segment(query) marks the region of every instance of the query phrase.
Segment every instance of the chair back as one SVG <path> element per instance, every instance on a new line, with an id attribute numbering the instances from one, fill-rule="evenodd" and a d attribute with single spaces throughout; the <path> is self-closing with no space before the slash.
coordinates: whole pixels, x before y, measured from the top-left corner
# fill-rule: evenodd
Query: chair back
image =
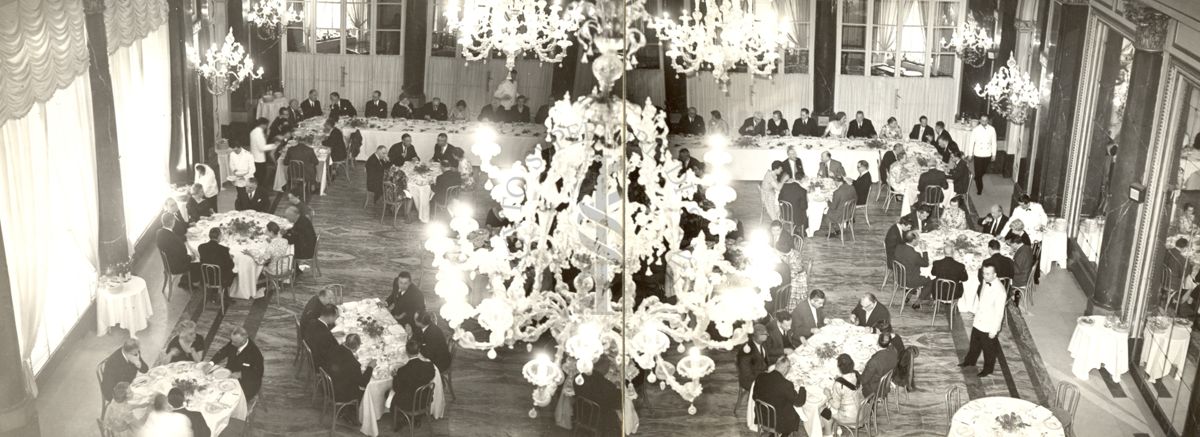
<path id="1" fill-rule="evenodd" d="M 793 250 L 799 253 L 803 253 L 803 249 L 805 244 L 805 240 L 802 236 L 798 235 L 793 235 L 794 241 Z"/>
<path id="2" fill-rule="evenodd" d="M 910 391 L 915 388 L 914 378 L 915 376 L 915 364 L 920 353 L 920 348 L 914 345 L 906 347 L 907 357 L 908 357 L 907 376 L 906 380 L 907 386 L 905 387 L 906 391 Z"/>
<path id="3" fill-rule="evenodd" d="M 300 317 L 300 314 L 293 314 L 295 333 L 296 333 L 297 347 L 299 348 L 302 344 L 303 339 L 302 328 Z"/>
<path id="4" fill-rule="evenodd" d="M 328 405 L 336 402 L 336 397 L 335 399 L 333 384 L 331 376 L 323 369 L 317 369 L 318 375 L 318 382 L 321 392 L 325 394 L 325 404 Z"/>
<path id="5" fill-rule="evenodd" d="M 893 260 L 893 273 L 895 277 L 895 280 L 899 287 L 907 289 L 908 288 L 907 283 L 906 267 L 898 260 Z"/>
<path id="6" fill-rule="evenodd" d="M 447 205 L 454 201 L 458 199 L 461 194 L 463 187 L 460 185 L 456 185 L 448 188 L 447 191 L 445 201 Z"/>
<path id="7" fill-rule="evenodd" d="M 879 384 L 876 389 L 875 397 L 878 399 L 885 399 L 888 395 L 892 382 L 893 376 L 895 369 L 892 369 L 882 376 L 880 378 Z"/>
<path id="8" fill-rule="evenodd" d="M 794 212 L 793 207 L 790 202 L 784 201 L 779 201 L 780 215 L 780 221 L 788 223 L 794 223 Z"/>
<path id="9" fill-rule="evenodd" d="M 101 389 L 101 420 L 104 416 L 104 414 L 108 405 L 108 401 L 104 397 L 103 393 L 104 379 L 103 375 L 107 364 L 107 358 L 98 362 L 96 369 L 96 376 L 99 386 Z"/>
<path id="10" fill-rule="evenodd" d="M 270 261 L 272 267 L 271 269 L 274 273 L 269 276 L 279 279 L 291 279 L 294 274 L 294 255 L 289 254 L 275 258 Z"/>
<path id="11" fill-rule="evenodd" d="M 1057 389 L 1055 397 L 1051 406 L 1061 410 L 1066 413 L 1072 418 L 1075 414 L 1080 398 L 1080 394 L 1076 385 L 1069 382 L 1063 381 L 1057 385 Z"/>
<path id="12" fill-rule="evenodd" d="M 1182 288 L 1182 276 L 1176 274 L 1175 269 L 1168 264 L 1164 264 L 1164 279 L 1162 288 L 1174 292 Z M 1171 256 L 1169 253 L 1167 257 Z"/>
<path id="13" fill-rule="evenodd" d="M 924 188 L 922 199 L 926 204 L 941 204 L 944 200 L 944 192 L 941 187 L 935 185 L 931 185 Z"/>
<path id="14" fill-rule="evenodd" d="M 949 279 L 939 278 L 934 280 L 934 299 L 938 301 L 950 303 L 954 298 L 954 294 L 959 282 Z"/>
<path id="15" fill-rule="evenodd" d="M 165 280 L 169 281 L 170 276 L 170 272 L 172 271 L 170 263 L 168 258 L 164 251 L 158 250 L 164 270 L 164 274 Z"/>
<path id="16" fill-rule="evenodd" d="M 287 170 L 288 182 L 306 182 L 306 175 L 307 171 L 305 163 L 299 160 L 293 160 L 289 162 Z"/>
<path id="17" fill-rule="evenodd" d="M 383 182 L 383 201 L 387 204 L 395 204 L 403 199 L 403 191 L 398 188 L 393 182 Z"/>
<path id="18" fill-rule="evenodd" d="M 841 220 L 848 225 L 854 219 L 855 213 L 854 215 L 856 199 L 849 199 L 841 205 L 842 212 L 842 216 Z"/>
<path id="19" fill-rule="evenodd" d="M 307 341 L 302 339 L 302 345 L 307 356 L 309 360 L 310 367 L 314 372 L 319 369 L 315 361 L 315 358 L 311 350 L 311 348 L 307 343 Z"/>
<path id="20" fill-rule="evenodd" d="M 328 286 L 334 296 L 335 300 L 335 305 L 341 305 L 344 301 L 344 285 L 340 284 L 332 284 Z"/>
<path id="21" fill-rule="evenodd" d="M 955 384 L 948 388 L 945 395 L 945 404 L 947 419 L 951 419 L 957 410 L 961 408 L 964 403 L 964 396 L 966 396 L 966 387 L 962 384 Z"/>
<path id="22" fill-rule="evenodd" d="M 574 404 L 573 427 L 576 431 L 587 431 L 594 435 L 598 435 L 599 429 L 598 430 L 601 411 L 599 405 L 595 402 L 582 396 L 576 395 Z"/>
<path id="23" fill-rule="evenodd" d="M 434 381 L 432 381 L 414 391 L 413 399 L 412 410 L 406 410 L 402 408 L 397 408 L 411 416 L 430 414 L 435 386 Z M 392 402 L 397 402 L 395 396 Z"/>
<path id="24" fill-rule="evenodd" d="M 202 286 L 205 291 L 212 289 L 219 290 L 222 288 L 222 279 L 221 270 L 218 265 L 205 263 L 201 265 Z"/>
<path id="25" fill-rule="evenodd" d="M 754 423 L 759 429 L 759 433 L 765 433 L 776 434 L 776 429 L 777 417 L 776 410 L 773 406 L 755 398 L 754 403 Z"/>

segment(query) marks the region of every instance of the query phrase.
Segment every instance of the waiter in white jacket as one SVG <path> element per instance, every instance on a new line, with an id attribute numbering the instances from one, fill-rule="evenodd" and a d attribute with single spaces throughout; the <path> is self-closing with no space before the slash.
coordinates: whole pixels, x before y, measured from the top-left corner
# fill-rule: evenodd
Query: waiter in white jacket
<path id="1" fill-rule="evenodd" d="M 967 143 L 967 155 L 971 157 L 973 163 L 974 179 L 978 195 L 982 195 L 984 175 L 996 153 L 997 142 L 995 129 L 989 123 L 988 115 L 981 115 L 977 126 L 972 130 Z"/>
<path id="2" fill-rule="evenodd" d="M 268 179 L 268 165 L 266 153 L 276 148 L 276 144 L 268 143 L 266 137 L 266 132 L 268 124 L 267 118 L 261 118 L 256 119 L 255 124 L 250 133 L 249 143 L 250 145 L 249 151 L 253 157 L 254 164 L 254 178 L 261 183 L 274 179 Z"/>

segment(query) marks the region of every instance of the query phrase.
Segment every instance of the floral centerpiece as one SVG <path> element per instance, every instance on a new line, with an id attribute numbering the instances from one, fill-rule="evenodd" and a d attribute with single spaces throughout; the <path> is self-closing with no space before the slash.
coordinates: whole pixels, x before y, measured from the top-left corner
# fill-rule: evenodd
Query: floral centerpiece
<path id="1" fill-rule="evenodd" d="M 413 171 L 419 175 L 428 175 L 431 171 L 430 167 L 426 164 L 419 164 L 414 167 Z"/>
<path id="2" fill-rule="evenodd" d="M 1030 78 L 1029 73 L 1020 71 L 1015 59 L 1009 58 L 1005 66 L 999 68 L 985 86 L 976 85 L 975 90 L 978 95 L 987 99 L 993 109 L 1004 115 L 1011 122 L 1015 124 L 1023 124 L 1028 116 L 1028 110 L 1037 107 L 1040 103 L 1040 92 L 1036 84 Z"/>
<path id="3" fill-rule="evenodd" d="M 955 229 L 966 229 L 965 212 L 960 208 L 955 207 L 945 208 L 940 219 L 942 226 Z"/>
<path id="4" fill-rule="evenodd" d="M 901 185 L 907 182 L 916 182 L 919 176 L 928 169 L 935 166 L 936 162 L 931 160 L 925 156 L 910 153 L 904 159 L 894 162 L 888 170 L 888 176 L 893 186 Z"/>
<path id="5" fill-rule="evenodd" d="M 344 126 L 355 129 L 359 129 L 365 127 L 369 125 L 368 120 L 362 117 L 353 117 L 345 121 Z"/>
<path id="6" fill-rule="evenodd" d="M 892 148 L 890 143 L 881 139 L 874 138 L 865 141 L 863 145 L 865 148 L 872 149 L 883 150 Z"/>
<path id="7" fill-rule="evenodd" d="M 989 36 L 984 28 L 979 25 L 973 17 L 968 16 L 963 25 L 955 31 L 950 40 L 940 39 L 941 47 L 955 51 L 964 64 L 977 68 L 983 65 L 987 57 L 988 51 L 995 45 L 995 41 Z"/>
<path id="8" fill-rule="evenodd" d="M 360 329 L 363 334 L 371 338 L 377 338 L 384 334 L 385 328 L 373 317 L 360 316 L 358 319 Z"/>
<path id="9" fill-rule="evenodd" d="M 824 202 L 829 200 L 833 192 L 839 187 L 839 181 L 831 178 L 809 177 L 803 180 L 801 184 L 808 192 L 808 198 L 810 202 Z"/>
<path id="10" fill-rule="evenodd" d="M 1025 423 L 1020 415 L 1014 412 L 1010 412 L 996 417 L 995 419 L 1003 431 L 1010 433 L 1012 433 L 1029 426 L 1029 424 Z"/>
<path id="11" fill-rule="evenodd" d="M 205 390 L 208 387 L 197 380 L 190 378 L 176 378 L 171 386 L 183 392 L 186 397 L 189 397 L 197 392 Z"/>
<path id="12" fill-rule="evenodd" d="M 223 235 L 241 241 L 256 241 L 263 240 L 266 236 L 266 232 L 262 225 L 255 220 L 243 217 L 238 217 L 225 222 L 221 227 Z"/>

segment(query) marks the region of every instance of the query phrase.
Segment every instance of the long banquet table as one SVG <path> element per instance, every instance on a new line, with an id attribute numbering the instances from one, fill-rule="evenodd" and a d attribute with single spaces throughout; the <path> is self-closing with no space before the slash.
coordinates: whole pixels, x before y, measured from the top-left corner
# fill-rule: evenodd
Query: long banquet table
<path id="1" fill-rule="evenodd" d="M 387 147 L 400 142 L 403 134 L 410 134 L 416 151 L 423 161 L 428 161 L 432 156 L 437 137 L 441 133 L 447 134 L 449 143 L 463 149 L 467 160 L 473 165 L 478 166 L 482 159 L 472 151 L 476 133 L 480 129 L 486 127 L 495 131 L 496 143 L 500 145 L 501 153 L 492 162 L 498 165 L 510 164 L 523 159 L 532 152 L 537 144 L 545 143 L 546 131 L 544 126 L 531 123 L 496 123 L 433 121 L 403 119 L 351 118 L 339 121 L 338 125 L 349 143 L 349 136 L 356 130 L 363 136 L 362 146 L 354 159 L 365 162 L 379 145 Z M 296 131 L 320 131 L 322 119 L 318 117 L 302 121 Z M 356 123 L 366 123 L 363 127 L 351 127 L 352 120 Z"/>
<path id="2" fill-rule="evenodd" d="M 814 177 L 818 173 L 822 152 L 829 151 L 833 159 L 840 162 L 849 177 L 856 178 L 859 174 L 856 163 L 861 160 L 866 161 L 873 182 L 879 182 L 879 163 L 885 153 L 896 143 L 904 144 L 906 150 L 936 150 L 928 144 L 912 141 L 883 141 L 879 143 L 858 139 L 807 137 L 739 137 L 727 150 L 734 158 L 727 168 L 735 180 L 762 180 L 773 161 L 787 159 L 787 147 L 794 147 L 802 163 L 806 175 Z M 706 142 L 709 137 L 697 136 L 672 135 L 667 139 L 673 153 L 682 148 L 687 148 L 692 156 L 702 158 L 709 148 Z M 882 147 L 870 145 L 882 143 Z"/>

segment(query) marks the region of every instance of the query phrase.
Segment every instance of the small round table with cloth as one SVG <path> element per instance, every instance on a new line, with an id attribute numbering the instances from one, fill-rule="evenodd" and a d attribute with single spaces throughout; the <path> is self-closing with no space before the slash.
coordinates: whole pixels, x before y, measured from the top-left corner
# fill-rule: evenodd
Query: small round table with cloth
<path id="1" fill-rule="evenodd" d="M 265 253 L 270 241 L 266 229 L 268 222 L 275 222 L 280 228 L 281 232 L 292 227 L 292 223 L 282 217 L 250 210 L 219 213 L 202 219 L 194 224 L 186 233 L 189 246 L 197 253 L 200 245 L 209 241 L 209 230 L 214 227 L 222 227 L 222 235 L 221 244 L 227 246 L 235 264 L 234 269 L 238 279 L 230 286 L 229 297 L 241 299 L 261 298 L 265 294 L 256 287 L 257 279 L 263 268 L 255 259 Z M 247 250 L 252 255 L 246 255 Z"/>
<path id="2" fill-rule="evenodd" d="M 128 330 L 132 338 L 137 338 L 136 333 L 148 327 L 148 318 L 153 315 L 152 304 L 148 294 L 147 284 L 141 277 L 132 276 L 126 281 L 122 282 L 102 280 L 97 289 L 96 307 L 97 313 L 97 335 L 101 336 L 107 333 L 110 327 L 119 325 Z"/>

